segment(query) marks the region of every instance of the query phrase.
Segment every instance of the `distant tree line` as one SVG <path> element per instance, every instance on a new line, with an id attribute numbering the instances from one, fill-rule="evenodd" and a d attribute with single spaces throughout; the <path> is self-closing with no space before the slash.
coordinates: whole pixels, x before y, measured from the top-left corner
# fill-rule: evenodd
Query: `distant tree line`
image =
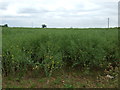
<path id="1" fill-rule="evenodd" d="M 8 27 L 8 24 L 3 24 L 5 25 L 0 25 L 0 27 Z"/>

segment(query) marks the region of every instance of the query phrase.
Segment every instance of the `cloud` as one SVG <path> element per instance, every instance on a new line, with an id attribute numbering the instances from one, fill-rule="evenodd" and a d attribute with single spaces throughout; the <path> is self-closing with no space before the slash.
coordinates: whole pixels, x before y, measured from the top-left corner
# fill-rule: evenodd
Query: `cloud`
<path id="1" fill-rule="evenodd" d="M 0 1 L 0 10 L 6 10 L 8 6 L 8 3 L 4 2 L 5 1 Z"/>
<path id="2" fill-rule="evenodd" d="M 25 13 L 29 14 L 36 13 L 34 14 L 39 13 L 45 13 L 50 11 L 43 9 L 28 8 L 23 8 L 19 10 L 18 13 Z"/>

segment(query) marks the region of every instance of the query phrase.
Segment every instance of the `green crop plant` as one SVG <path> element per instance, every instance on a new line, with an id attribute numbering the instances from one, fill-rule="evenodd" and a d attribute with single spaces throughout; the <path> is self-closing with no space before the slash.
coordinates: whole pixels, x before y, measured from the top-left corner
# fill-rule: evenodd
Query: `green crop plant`
<path id="1" fill-rule="evenodd" d="M 2 66 L 3 74 L 6 75 L 19 73 L 23 73 L 19 76 L 21 77 L 28 71 L 43 70 L 46 75 L 47 76 L 51 76 L 52 73 L 56 70 L 58 70 L 63 67 L 66 66 L 74 68 L 79 67 L 79 68 L 84 67 L 86 67 L 90 69 L 93 68 L 107 68 L 107 64 L 110 63 L 114 63 L 112 64 L 117 65 L 118 62 L 119 64 L 118 43 L 118 30 L 114 28 L 106 29 L 102 29 L 96 28 L 92 29 L 61 29 L 63 28 L 57 29 L 52 29 L 54 28 L 43 30 L 45 29 L 33 28 L 3 28 L 2 33 L 2 57 L 3 55 Z"/>

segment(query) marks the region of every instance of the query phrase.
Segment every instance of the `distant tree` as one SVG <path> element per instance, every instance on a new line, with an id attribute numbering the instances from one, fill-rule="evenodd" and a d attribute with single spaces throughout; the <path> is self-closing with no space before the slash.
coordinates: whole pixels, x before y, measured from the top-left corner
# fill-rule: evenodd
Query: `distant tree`
<path id="1" fill-rule="evenodd" d="M 42 23 L 42 28 L 47 28 L 47 25 L 43 24 Z"/>
<path id="2" fill-rule="evenodd" d="M 4 27 L 8 27 L 8 24 L 5 24 Z"/>
<path id="3" fill-rule="evenodd" d="M 3 24 L 5 25 L 0 25 L 0 27 L 8 27 L 8 24 Z"/>

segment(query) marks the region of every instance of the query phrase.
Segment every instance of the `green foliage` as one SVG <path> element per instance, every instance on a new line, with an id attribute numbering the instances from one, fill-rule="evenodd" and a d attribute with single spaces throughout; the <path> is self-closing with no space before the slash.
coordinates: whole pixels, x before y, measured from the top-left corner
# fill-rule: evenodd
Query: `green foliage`
<path id="1" fill-rule="evenodd" d="M 31 70 L 44 70 L 44 72 L 47 76 L 51 76 L 52 72 L 61 68 L 67 65 L 74 68 L 77 67 L 83 67 L 92 68 L 96 67 L 101 68 L 105 68 L 107 67 L 107 63 L 115 63 L 119 62 L 118 47 L 118 30 L 114 28 L 115 29 L 108 29 L 110 30 L 104 29 L 49 29 L 43 30 L 45 29 L 29 28 L 3 28 L 2 35 L 3 42 L 2 43 L 2 47 L 3 51 L 2 53 L 3 61 L 2 59 L 3 73 L 6 75 L 12 74 L 21 73 L 20 77 L 22 77 L 26 71 Z M 88 72 L 87 70 L 86 73 Z"/>
<path id="2" fill-rule="evenodd" d="M 74 88 L 74 86 L 70 84 L 64 84 L 64 87 L 67 88 Z"/>

